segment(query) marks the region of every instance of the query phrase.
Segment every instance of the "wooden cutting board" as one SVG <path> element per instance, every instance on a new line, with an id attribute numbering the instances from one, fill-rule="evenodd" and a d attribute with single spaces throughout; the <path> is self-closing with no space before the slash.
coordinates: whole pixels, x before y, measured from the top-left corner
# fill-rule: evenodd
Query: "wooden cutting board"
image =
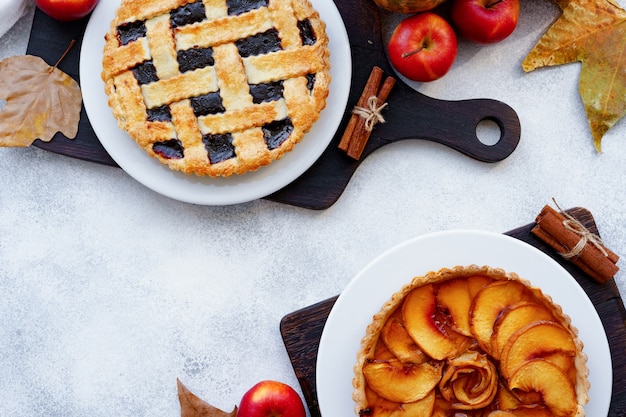
<path id="1" fill-rule="evenodd" d="M 419 139 L 432 141 L 443 144 L 468 156 L 484 162 L 497 162 L 509 156 L 515 150 L 520 138 L 520 124 L 516 112 L 505 103 L 489 99 L 473 99 L 458 101 L 447 101 L 434 99 L 417 92 L 402 82 L 397 83 L 389 98 L 385 114 L 386 123 L 377 125 L 360 160 L 356 161 L 346 156 L 337 146 L 349 118 L 373 66 L 380 66 L 389 75 L 393 74 L 386 58 L 382 41 L 379 11 L 372 0 L 335 0 L 348 32 L 352 55 L 353 70 L 351 88 L 345 114 L 339 129 L 327 149 L 315 164 L 299 178 L 289 185 L 266 198 L 273 201 L 313 209 L 324 209 L 330 207 L 340 196 L 363 159 L 384 145 L 406 139 Z M 87 19 L 69 23 L 59 23 L 37 10 L 35 14 L 27 53 L 41 57 L 52 66 L 65 51 L 71 40 L 75 39 L 77 43 L 60 65 L 60 69 L 79 81 L 79 55 Z M 34 146 L 63 155 L 112 166 L 117 166 L 98 140 L 83 108 L 77 137 L 71 141 L 59 133 L 49 142 L 35 141 Z M 501 132 L 500 140 L 494 145 L 483 144 L 476 136 L 477 124 L 484 119 L 497 122 Z"/>
<path id="2" fill-rule="evenodd" d="M 570 262 L 565 260 L 547 245 L 530 233 L 536 223 L 532 223 L 507 232 L 506 234 L 537 247 L 561 264 L 578 282 L 594 304 L 604 326 L 609 342 L 613 367 L 613 387 L 612 398 L 608 417 L 626 417 L 626 334 L 626 313 L 617 286 L 613 280 L 600 284 L 588 277 Z M 300 384 L 312 417 L 321 417 L 317 400 L 316 381 L 316 371 L 317 351 L 325 323 L 337 297 L 333 297 L 287 315 L 281 320 L 280 331 L 297 378 Z M 566 210 L 592 232 L 599 234 L 592 213 L 582 207 Z"/>

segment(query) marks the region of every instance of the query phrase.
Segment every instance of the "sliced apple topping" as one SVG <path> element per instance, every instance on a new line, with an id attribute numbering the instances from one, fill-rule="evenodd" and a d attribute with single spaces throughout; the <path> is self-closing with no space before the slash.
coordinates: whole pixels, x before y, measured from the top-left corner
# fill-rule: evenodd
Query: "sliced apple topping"
<path id="1" fill-rule="evenodd" d="M 496 410 L 490 413 L 487 417 L 555 417 L 546 407 L 540 406 L 530 406 L 528 407 L 522 407 L 510 410 Z"/>
<path id="2" fill-rule="evenodd" d="M 510 280 L 496 281 L 482 288 L 473 298 L 469 313 L 471 330 L 479 345 L 486 352 L 492 355 L 493 351 L 491 347 L 491 336 L 493 332 L 494 323 L 503 310 L 509 306 L 521 301 L 532 299 L 532 294 L 521 282 Z"/>
<path id="3" fill-rule="evenodd" d="M 500 360 L 500 368 L 502 375 L 506 378 L 510 378 L 513 373 L 527 362 L 536 358 L 541 358 L 548 360 L 564 372 L 568 372 L 574 361 L 576 349 L 571 333 L 561 325 L 553 321 L 538 321 L 525 326 L 513 334 L 508 340 L 503 348 Z"/>
<path id="4" fill-rule="evenodd" d="M 428 395 L 441 379 L 442 367 L 441 363 L 433 363 L 427 362 L 422 364 L 404 363 L 396 359 L 390 360 L 369 360 L 363 367 L 363 373 L 366 381 L 370 388 L 382 397 L 388 400 L 397 402 L 408 403 L 419 401 Z"/>
<path id="5" fill-rule="evenodd" d="M 482 275 L 475 275 L 467 277 L 468 288 L 471 299 L 484 287 L 493 282 L 492 278 Z"/>
<path id="6" fill-rule="evenodd" d="M 363 417 L 444 417 L 457 416 L 508 417 L 579 417 L 584 415 L 583 406 L 587 400 L 588 381 L 580 379 L 587 372 L 576 331 L 558 306 L 553 306 L 550 299 L 515 276 L 484 268 L 442 270 L 439 280 L 414 281 L 387 305 L 369 336 L 371 343 L 364 342 L 359 370 L 364 391 L 356 392 L 357 412 Z"/>
<path id="7" fill-rule="evenodd" d="M 527 301 L 523 301 L 512 305 L 504 309 L 494 323 L 491 339 L 492 355 L 495 359 L 500 359 L 501 352 L 505 344 L 514 333 L 523 327 L 533 322 L 544 320 L 554 320 L 553 316 L 547 308 L 539 303 Z"/>
<path id="8" fill-rule="evenodd" d="M 377 360 L 388 360 L 396 358 L 392 351 L 390 351 L 383 341 L 379 340 L 375 347 L 373 358 Z"/>
<path id="9" fill-rule="evenodd" d="M 387 320 L 381 331 L 381 338 L 388 349 L 400 360 L 404 362 L 422 363 L 429 359 L 411 337 L 405 328 L 402 319 L 402 313 L 398 308 Z"/>
<path id="10" fill-rule="evenodd" d="M 578 410 L 578 406 L 575 388 L 572 382 L 563 372 L 558 366 L 544 359 L 532 359 L 516 370 L 509 380 L 509 388 L 514 391 L 519 390 L 525 392 L 535 392 L 540 394 L 543 402 L 545 405 L 555 417 L 572 417 L 576 415 Z"/>
<path id="11" fill-rule="evenodd" d="M 500 410 L 496 410 L 491 412 L 486 416 L 489 417 L 517 417 L 516 414 L 513 413 L 509 411 Z"/>
<path id="12" fill-rule="evenodd" d="M 366 394 L 369 406 L 366 410 L 359 414 L 371 417 L 417 417 L 430 416 L 433 410 L 435 401 L 435 390 L 433 390 L 422 399 L 415 402 L 407 403 L 402 403 L 390 401 L 380 396 L 371 389 L 366 388 Z"/>
<path id="13" fill-rule="evenodd" d="M 519 398 L 510 391 L 504 380 L 500 380 L 498 390 L 496 397 L 496 400 L 499 408 L 503 410 L 511 410 L 516 408 L 520 406 L 521 402 Z"/>
<path id="14" fill-rule="evenodd" d="M 445 399 L 451 403 L 454 409 L 465 410 L 472 410 L 486 407 L 491 403 L 496 395 L 498 388 L 498 372 L 496 366 L 490 361 L 486 355 L 478 352 L 469 351 L 458 357 L 448 360 L 445 372 L 439 384 L 439 388 L 442 395 Z"/>
<path id="15" fill-rule="evenodd" d="M 507 411 L 511 415 L 515 417 L 555 417 L 550 410 L 543 406 L 534 405 L 525 407 L 523 406 L 519 408 Z M 494 417 L 490 415 L 489 417 Z"/>
<path id="16" fill-rule="evenodd" d="M 466 336 L 472 336 L 469 319 L 469 313 L 471 302 L 476 293 L 483 287 L 492 282 L 491 279 L 485 276 L 476 275 L 476 276 L 463 277 L 457 278 L 442 282 L 438 287 L 436 294 L 437 303 L 443 311 L 448 311 L 450 318 L 450 325 L 453 330 Z"/>
<path id="17" fill-rule="evenodd" d="M 468 284 L 467 280 L 459 278 L 443 282 L 439 287 L 436 293 L 436 303 L 449 313 L 452 329 L 466 336 L 471 336 L 471 331 L 469 325 L 469 308 L 471 301 Z"/>
<path id="18" fill-rule="evenodd" d="M 427 355 L 436 360 L 442 360 L 455 357 L 466 350 L 470 343 L 471 339 L 453 330 L 446 321 L 446 316 L 436 303 L 436 288 L 431 283 L 416 288 L 407 295 L 402 306 L 402 314 L 404 326 L 411 337 Z"/>

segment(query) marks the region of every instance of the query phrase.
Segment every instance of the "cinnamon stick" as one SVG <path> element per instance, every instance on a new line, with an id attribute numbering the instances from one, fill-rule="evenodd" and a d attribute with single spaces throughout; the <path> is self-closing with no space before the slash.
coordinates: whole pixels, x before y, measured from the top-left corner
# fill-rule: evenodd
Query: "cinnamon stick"
<path id="1" fill-rule="evenodd" d="M 603 245 L 596 236 L 595 242 L 584 241 L 584 246 L 578 250 L 576 254 L 571 254 L 572 249 L 577 248 L 582 239 L 586 239 L 585 233 L 591 233 L 579 222 L 574 229 L 583 228 L 579 232 L 573 231 L 571 226 L 567 222 L 573 219 L 568 219 L 565 215 L 546 205 L 536 219 L 536 226 L 530 231 L 536 236 L 562 255 L 572 255 L 570 260 L 584 272 L 600 283 L 606 282 L 614 276 L 619 269 L 616 264 L 620 257 Z"/>
<path id="2" fill-rule="evenodd" d="M 366 126 L 367 121 L 363 117 L 359 117 L 352 139 L 349 143 L 347 151 L 347 155 L 355 159 L 359 160 L 371 133 L 371 129 L 367 129 Z M 385 103 L 396 81 L 395 78 L 389 76 L 385 80 L 376 95 L 376 102 L 378 106 Z"/>
<path id="3" fill-rule="evenodd" d="M 383 71 L 379 66 L 374 66 L 370 74 L 360 97 L 356 105 L 359 107 L 366 107 L 369 97 L 376 95 L 383 75 Z M 350 142 L 360 117 L 358 115 L 352 114 L 339 144 L 339 150 L 347 151 Z"/>

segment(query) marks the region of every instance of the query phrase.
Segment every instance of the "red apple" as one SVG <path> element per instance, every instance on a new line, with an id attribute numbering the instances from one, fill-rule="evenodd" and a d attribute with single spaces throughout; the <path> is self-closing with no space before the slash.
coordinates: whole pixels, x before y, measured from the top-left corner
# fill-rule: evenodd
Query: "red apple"
<path id="1" fill-rule="evenodd" d="M 440 16 L 431 12 L 427 12 L 413 15 L 402 20 L 394 30 L 388 44 L 388 54 L 392 64 L 400 74 L 413 81 L 424 82 L 432 81 L 440 78 L 448 72 L 456 58 L 458 46 L 455 32 L 448 22 Z"/>
<path id="2" fill-rule="evenodd" d="M 238 410 L 237 417 L 306 417 L 304 405 L 299 395 L 293 388 L 286 384 L 281 382 L 269 380 L 265 380 L 258 383 L 248 390 L 242 398 Z"/>
<path id="3" fill-rule="evenodd" d="M 56 20 L 63 21 L 70 21 L 77 20 L 86 16 L 94 9 L 99 0 L 35 0 L 35 3 L 39 9 L 49 16 Z"/>
<path id="4" fill-rule="evenodd" d="M 450 17 L 460 36 L 477 43 L 485 44 L 499 42 L 507 37 L 513 32 L 517 25 L 520 11 L 520 4 L 519 0 L 453 0 L 450 12 Z"/>

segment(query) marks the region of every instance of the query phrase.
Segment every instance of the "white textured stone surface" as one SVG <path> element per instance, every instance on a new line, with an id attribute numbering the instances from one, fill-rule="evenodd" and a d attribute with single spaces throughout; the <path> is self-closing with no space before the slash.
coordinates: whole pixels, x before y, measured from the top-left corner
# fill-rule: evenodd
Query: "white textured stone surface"
<path id="1" fill-rule="evenodd" d="M 446 78 L 417 88 L 424 93 L 441 99 L 492 98 L 506 102 L 518 112 L 522 125 L 522 142 L 511 157 L 497 165 L 477 162 L 440 145 L 411 140 L 383 148 L 364 161 L 338 202 L 326 211 L 311 211 L 262 200 L 231 207 L 195 206 L 174 201 L 146 189 L 122 171 L 53 154 L 34 148 L 0 150 L 0 416 L 179 416 L 176 377 L 205 400 L 229 410 L 251 384 L 270 377 L 298 386 L 279 333 L 279 321 L 285 314 L 339 293 L 358 271 L 380 253 L 405 240 L 428 232 L 461 228 L 504 232 L 533 221 L 540 209 L 554 197 L 563 207 L 583 206 L 591 210 L 607 245 L 619 254 L 626 254 L 626 123 L 622 120 L 605 136 L 602 155 L 595 152 L 577 89 L 579 64 L 522 73 L 520 62 L 559 13 L 549 2 L 523 2 L 521 23 L 513 36 L 500 44 L 481 48 L 461 41 L 459 58 Z M 0 58 L 25 52 L 30 25 L 29 16 L 0 39 Z M 626 279 L 623 270 L 615 277 L 623 294 L 626 289 Z"/>

